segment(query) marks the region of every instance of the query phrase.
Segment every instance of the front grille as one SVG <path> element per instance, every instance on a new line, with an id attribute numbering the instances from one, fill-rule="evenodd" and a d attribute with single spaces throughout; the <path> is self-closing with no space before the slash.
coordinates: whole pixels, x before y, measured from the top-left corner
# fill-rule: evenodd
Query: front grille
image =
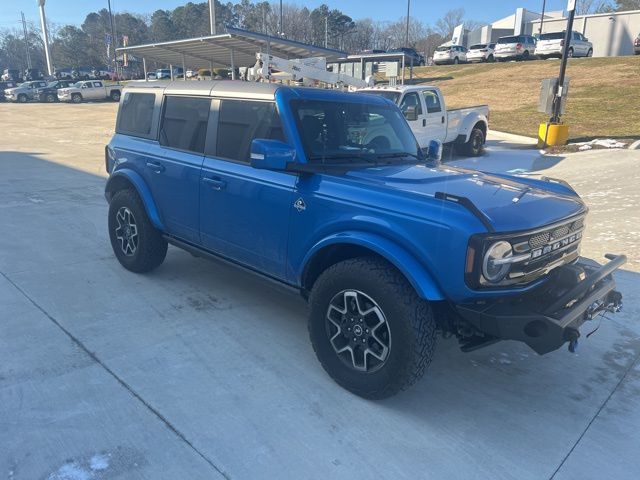
<path id="1" fill-rule="evenodd" d="M 541 247 L 545 245 L 549 242 L 550 238 L 550 233 L 548 232 L 544 232 L 533 236 L 529 239 L 529 246 L 533 249 Z"/>

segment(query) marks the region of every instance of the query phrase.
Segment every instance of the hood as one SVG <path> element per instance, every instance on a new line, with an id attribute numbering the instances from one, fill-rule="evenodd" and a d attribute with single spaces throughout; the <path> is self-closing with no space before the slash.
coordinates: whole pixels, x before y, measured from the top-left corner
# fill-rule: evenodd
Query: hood
<path id="1" fill-rule="evenodd" d="M 372 184 L 418 196 L 433 197 L 439 192 L 468 198 L 487 218 L 497 232 L 504 232 L 526 230 L 547 225 L 586 211 L 586 207 L 577 195 L 557 193 L 553 187 L 543 188 L 546 183 L 529 179 L 521 183 L 517 177 L 507 176 L 496 176 L 476 171 L 452 167 L 443 167 L 431 168 L 421 165 L 412 166 L 392 166 L 350 171 L 345 176 L 352 180 Z M 543 186 L 532 186 L 531 183 L 539 183 Z"/>

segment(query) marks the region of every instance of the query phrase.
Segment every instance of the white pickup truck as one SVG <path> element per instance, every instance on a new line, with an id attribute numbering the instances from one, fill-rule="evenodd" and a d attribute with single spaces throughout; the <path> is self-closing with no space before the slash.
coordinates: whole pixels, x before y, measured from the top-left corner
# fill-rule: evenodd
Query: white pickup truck
<path id="1" fill-rule="evenodd" d="M 358 92 L 383 96 L 397 104 L 403 113 L 422 148 L 427 148 L 431 140 L 437 140 L 445 144 L 454 144 L 465 154 L 476 157 L 482 153 L 488 129 L 489 107 L 485 105 L 458 109 L 446 109 L 443 95 L 439 88 L 434 86 L 382 86 L 357 90 Z"/>
<path id="2" fill-rule="evenodd" d="M 117 84 L 109 85 L 105 85 L 103 81 L 97 80 L 89 80 L 85 81 L 79 81 L 70 87 L 57 90 L 58 100 L 76 103 L 81 103 L 82 101 L 103 100 L 109 99 L 116 102 L 120 100 L 122 86 Z"/>

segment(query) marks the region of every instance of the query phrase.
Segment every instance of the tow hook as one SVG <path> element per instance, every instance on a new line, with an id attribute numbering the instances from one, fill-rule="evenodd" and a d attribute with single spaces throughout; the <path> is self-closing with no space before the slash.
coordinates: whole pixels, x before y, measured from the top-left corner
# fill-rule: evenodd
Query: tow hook
<path id="1" fill-rule="evenodd" d="M 579 330 L 571 328 L 566 331 L 565 336 L 569 343 L 568 348 L 569 352 L 574 353 L 577 351 L 578 345 L 578 339 L 580 336 Z"/>

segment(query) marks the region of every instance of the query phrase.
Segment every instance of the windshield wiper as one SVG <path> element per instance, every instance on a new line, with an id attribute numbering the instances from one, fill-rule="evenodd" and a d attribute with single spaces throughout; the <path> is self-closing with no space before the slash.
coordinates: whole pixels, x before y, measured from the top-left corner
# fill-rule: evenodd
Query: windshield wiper
<path id="1" fill-rule="evenodd" d="M 377 164 L 375 160 L 353 153 L 351 154 L 341 154 L 319 155 L 314 155 L 310 157 L 310 161 L 319 161 L 323 163 L 326 160 L 353 160 L 351 161 L 359 160 L 363 160 L 368 163 Z"/>
<path id="2" fill-rule="evenodd" d="M 418 160 L 422 160 L 418 155 L 407 152 L 393 152 L 395 153 L 391 153 L 376 155 L 376 158 L 395 158 L 408 157 L 406 156 L 412 157 Z"/>

